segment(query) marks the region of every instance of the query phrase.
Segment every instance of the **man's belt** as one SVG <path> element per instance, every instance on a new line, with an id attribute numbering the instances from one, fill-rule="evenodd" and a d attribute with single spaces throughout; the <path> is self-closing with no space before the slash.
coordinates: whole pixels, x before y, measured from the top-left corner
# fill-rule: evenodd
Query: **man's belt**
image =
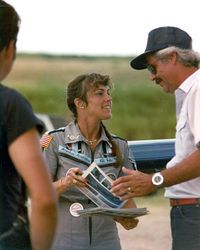
<path id="1" fill-rule="evenodd" d="M 200 198 L 187 198 L 183 199 L 170 199 L 170 206 L 173 206 L 171 207 L 176 206 L 186 205 L 193 204 L 200 204 Z"/>

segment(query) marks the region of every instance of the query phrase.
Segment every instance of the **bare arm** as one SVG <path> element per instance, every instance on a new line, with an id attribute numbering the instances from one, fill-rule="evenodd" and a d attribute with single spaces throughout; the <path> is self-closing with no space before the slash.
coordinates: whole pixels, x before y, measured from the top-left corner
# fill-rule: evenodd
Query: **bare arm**
<path id="1" fill-rule="evenodd" d="M 50 248 L 53 238 L 55 231 L 56 224 L 57 220 L 57 197 L 43 159 L 39 143 L 39 136 L 35 128 L 33 128 L 16 139 L 9 147 L 9 153 L 12 160 L 16 168 L 24 180 L 29 190 L 31 198 L 31 217 L 30 221 L 31 227 L 31 238 L 33 249 L 38 250 L 45 250 Z"/>
<path id="2" fill-rule="evenodd" d="M 127 192 L 129 186 L 131 188 L 131 192 L 127 195 L 121 199 L 127 199 L 133 197 L 146 195 L 158 189 L 152 184 L 151 178 L 152 180 L 152 175 L 146 174 L 139 171 L 130 170 L 123 168 L 123 171 L 129 175 L 118 178 L 113 184 L 113 187 L 111 191 L 117 195 L 121 195 Z M 185 159 L 171 168 L 161 171 L 161 173 L 164 177 L 164 182 L 163 187 L 171 186 L 200 176 L 200 150 L 197 150 Z"/>

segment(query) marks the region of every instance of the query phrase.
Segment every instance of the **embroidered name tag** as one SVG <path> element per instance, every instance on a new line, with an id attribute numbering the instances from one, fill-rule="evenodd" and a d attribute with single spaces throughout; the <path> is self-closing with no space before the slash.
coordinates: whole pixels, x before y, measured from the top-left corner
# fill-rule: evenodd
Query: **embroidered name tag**
<path id="1" fill-rule="evenodd" d="M 58 151 L 60 155 L 61 155 L 68 158 L 72 158 L 76 161 L 81 161 L 89 165 L 92 163 L 92 159 L 89 157 L 81 153 L 80 153 L 76 150 L 69 149 L 64 147 L 60 145 L 59 146 Z M 108 165 L 116 163 L 117 160 L 115 156 L 114 157 L 110 157 L 98 158 L 94 159 L 94 161 L 97 165 L 101 166 Z"/>
<path id="2" fill-rule="evenodd" d="M 107 157 L 103 158 L 100 158 L 94 159 L 94 161 L 97 165 L 101 166 L 107 164 L 112 164 L 116 163 L 116 157 Z"/>
<path id="3" fill-rule="evenodd" d="M 60 145 L 59 146 L 59 150 L 58 148 L 59 153 L 64 155 L 69 156 L 82 161 L 86 162 L 87 164 L 91 164 L 92 161 L 90 160 L 92 159 L 83 154 L 79 153 L 76 151 L 71 151 L 68 149 Z"/>

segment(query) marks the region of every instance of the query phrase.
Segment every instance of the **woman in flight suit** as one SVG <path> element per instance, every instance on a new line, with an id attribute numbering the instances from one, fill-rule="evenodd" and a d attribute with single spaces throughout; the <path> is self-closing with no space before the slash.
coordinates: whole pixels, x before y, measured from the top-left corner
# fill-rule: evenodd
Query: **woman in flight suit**
<path id="1" fill-rule="evenodd" d="M 115 221 L 121 223 L 124 228 L 128 230 L 136 227 L 138 220 L 133 218 L 125 219 L 114 219 L 109 217 L 95 216 L 90 217 L 86 216 L 77 216 L 76 209 L 84 209 L 97 206 L 76 188 L 85 186 L 85 179 L 81 176 L 93 161 L 111 178 L 115 179 L 122 175 L 121 167 L 124 166 L 130 169 L 134 169 L 134 160 L 130 158 L 128 145 L 126 140 L 110 134 L 101 121 L 110 119 L 112 115 L 111 113 L 112 99 L 110 95 L 113 86 L 109 76 L 93 73 L 78 76 L 69 83 L 67 90 L 67 103 L 74 116 L 74 121 L 70 123 L 65 127 L 48 132 L 44 134 L 41 140 L 41 146 L 44 148 L 43 153 L 53 179 L 57 191 L 59 196 L 59 218 L 57 231 L 52 249 L 61 250 L 67 249 L 72 250 L 101 250 L 105 249 L 114 250 L 120 250 L 121 246 Z M 135 202 L 131 199 L 125 203 L 124 208 L 132 207 L 136 207 Z"/>

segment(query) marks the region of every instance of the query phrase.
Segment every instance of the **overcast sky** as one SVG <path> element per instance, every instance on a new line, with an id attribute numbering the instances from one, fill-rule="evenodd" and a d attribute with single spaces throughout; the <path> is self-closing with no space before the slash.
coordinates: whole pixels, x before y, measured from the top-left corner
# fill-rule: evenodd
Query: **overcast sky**
<path id="1" fill-rule="evenodd" d="M 146 46 L 147 35 L 149 31 L 160 26 L 176 26 L 188 32 L 193 37 L 193 48 L 200 52 L 200 40 L 199 15 L 200 11 L 199 4 L 199 0 L 169 0 L 165 1 L 159 0 L 67 0 L 7 0 L 7 2 L 13 5 L 18 12 L 22 20 L 17 47 L 19 52 L 41 52 L 55 54 L 97 55 L 135 55 L 143 52 Z"/>

